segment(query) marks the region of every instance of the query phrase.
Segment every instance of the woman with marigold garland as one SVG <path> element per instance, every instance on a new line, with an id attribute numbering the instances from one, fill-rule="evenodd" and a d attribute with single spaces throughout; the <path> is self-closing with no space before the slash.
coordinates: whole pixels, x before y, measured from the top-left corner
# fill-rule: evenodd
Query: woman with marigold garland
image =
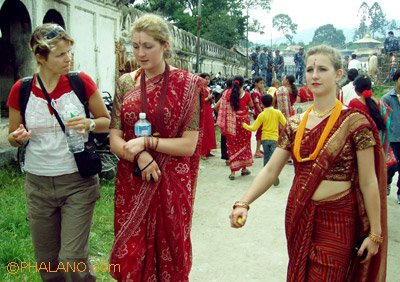
<path id="1" fill-rule="evenodd" d="M 386 174 L 385 157 L 379 142 L 378 130 L 371 118 L 361 111 L 345 107 L 336 97 L 337 86 L 342 76 L 341 59 L 339 52 L 331 47 L 320 45 L 308 50 L 306 65 L 306 81 L 314 96 L 314 104 L 304 113 L 290 118 L 278 141 L 278 145 L 267 165 L 259 173 L 242 199 L 234 204 L 230 219 L 231 226 L 235 228 L 243 227 L 247 220 L 249 205 L 266 191 L 272 185 L 291 155 L 294 161 L 295 173 L 287 204 L 285 221 L 289 260 L 286 281 L 384 281 L 386 276 L 387 233 L 386 210 Z M 355 246 L 359 247 L 355 254 Z"/>

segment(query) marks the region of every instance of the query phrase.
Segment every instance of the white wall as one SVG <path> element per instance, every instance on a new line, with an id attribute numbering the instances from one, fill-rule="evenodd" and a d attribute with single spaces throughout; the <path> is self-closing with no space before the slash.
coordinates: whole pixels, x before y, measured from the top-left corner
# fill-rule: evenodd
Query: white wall
<path id="1" fill-rule="evenodd" d="M 20 0 L 26 7 L 30 15 L 32 24 L 32 29 L 41 24 L 48 10 L 53 9 L 57 10 L 63 17 L 66 27 L 68 33 L 74 38 L 75 42 L 73 49 L 74 57 L 74 69 L 83 71 L 89 74 L 98 85 L 100 90 L 106 90 L 113 94 L 115 89 L 115 76 L 116 72 L 115 61 L 115 42 L 119 37 L 120 30 L 119 30 L 122 14 L 114 5 L 107 3 L 112 1 L 76 0 Z M 6 0 L 0 0 L 0 8 L 5 1 Z"/>

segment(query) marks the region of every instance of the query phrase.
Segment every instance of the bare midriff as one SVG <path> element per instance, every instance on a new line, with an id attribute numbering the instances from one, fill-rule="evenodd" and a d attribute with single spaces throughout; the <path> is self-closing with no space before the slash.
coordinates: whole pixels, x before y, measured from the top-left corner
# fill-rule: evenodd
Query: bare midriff
<path id="1" fill-rule="evenodd" d="M 332 198 L 334 196 L 346 191 L 351 188 L 351 181 L 335 181 L 323 180 L 318 187 L 314 193 L 312 197 L 312 200 L 316 201 L 320 201 Z"/>

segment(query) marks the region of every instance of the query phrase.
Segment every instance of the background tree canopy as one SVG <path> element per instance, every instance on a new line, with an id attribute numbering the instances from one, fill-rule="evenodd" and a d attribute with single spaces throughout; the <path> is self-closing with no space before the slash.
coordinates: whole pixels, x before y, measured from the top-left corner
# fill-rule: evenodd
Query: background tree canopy
<path id="1" fill-rule="evenodd" d="M 264 33 L 264 27 L 258 22 L 252 19 L 250 12 L 255 9 L 261 9 L 265 11 L 266 17 L 272 17 L 268 12 L 271 8 L 272 0 L 202 0 L 201 13 L 201 37 L 208 40 L 216 43 L 228 49 L 236 45 L 240 45 L 250 47 L 255 45 L 248 41 L 248 32 Z M 131 0 L 129 5 L 146 12 L 150 12 L 160 14 L 176 26 L 197 35 L 198 4 L 199 0 L 143 0 L 139 5 L 137 1 Z M 359 27 L 354 29 L 354 36 L 353 40 L 362 39 L 368 32 L 373 38 L 376 36 L 385 36 L 387 31 L 397 29 L 396 21 L 388 21 L 378 2 L 374 2 L 370 7 L 364 0 L 360 6 L 357 16 L 359 20 Z M 336 28 L 331 24 L 318 27 L 315 31 L 310 45 L 323 44 L 328 44 L 338 48 L 343 48 L 346 46 L 345 37 L 342 30 Z M 295 44 L 304 45 L 303 42 L 293 42 L 293 38 L 297 31 L 298 25 L 286 14 L 278 14 L 272 18 L 273 28 L 279 31 L 286 37 L 289 45 Z"/>
<path id="2" fill-rule="evenodd" d="M 253 8 L 258 6 L 269 11 L 271 0 L 203 0 L 201 10 L 201 37 L 216 43 L 226 48 L 230 48 L 237 44 L 243 39 L 245 39 L 247 30 L 258 32 L 262 32 L 262 28 L 257 22 L 248 24 L 246 12 L 249 8 Z M 198 0 L 145 0 L 143 3 L 135 5 L 134 7 L 143 11 L 157 13 L 163 16 L 177 27 L 195 34 L 197 33 Z M 130 4 L 134 4 L 134 0 Z"/>
<path id="3" fill-rule="evenodd" d="M 318 28 L 315 32 L 312 40 L 311 45 L 327 44 L 337 48 L 343 48 L 345 45 L 345 41 L 346 39 L 344 35 L 342 30 L 339 30 L 335 28 L 332 24 L 328 24 Z"/>

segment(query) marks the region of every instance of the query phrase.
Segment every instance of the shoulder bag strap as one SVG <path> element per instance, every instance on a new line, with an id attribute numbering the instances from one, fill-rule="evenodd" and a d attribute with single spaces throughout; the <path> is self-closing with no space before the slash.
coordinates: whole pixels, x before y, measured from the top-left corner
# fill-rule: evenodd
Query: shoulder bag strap
<path id="1" fill-rule="evenodd" d="M 51 100 L 47 92 L 39 75 L 38 73 L 36 76 L 42 90 L 46 98 L 49 105 L 52 109 L 55 116 L 63 131 L 64 133 L 65 131 L 65 126 L 60 117 L 58 113 L 54 107 L 52 105 Z"/>

